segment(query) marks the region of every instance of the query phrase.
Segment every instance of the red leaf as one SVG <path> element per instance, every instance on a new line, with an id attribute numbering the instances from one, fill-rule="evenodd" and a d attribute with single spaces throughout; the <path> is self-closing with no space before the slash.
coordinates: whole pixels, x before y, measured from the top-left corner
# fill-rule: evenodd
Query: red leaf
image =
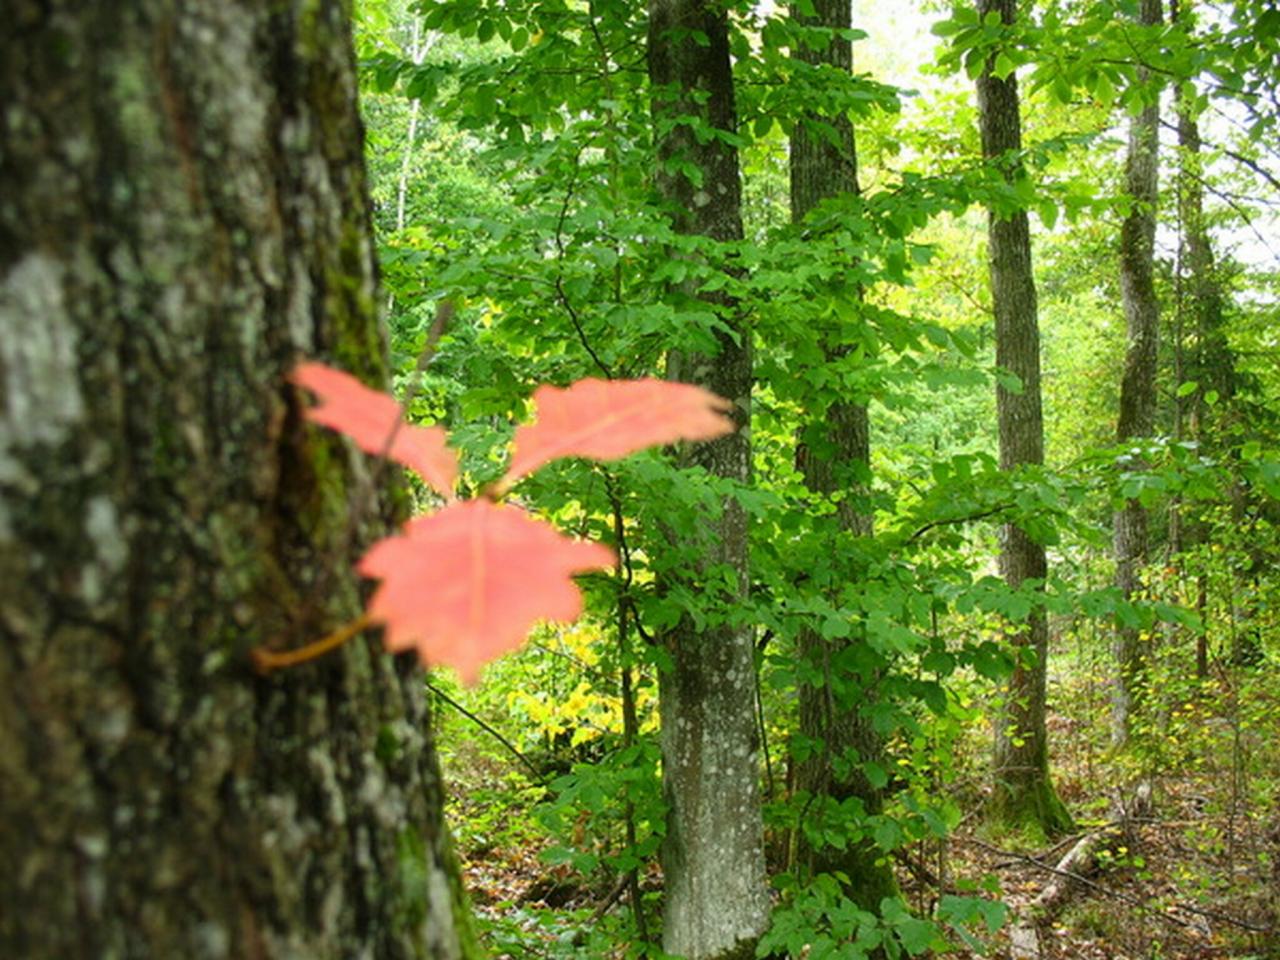
<path id="1" fill-rule="evenodd" d="M 478 499 L 458 503 L 407 523 L 402 534 L 381 540 L 362 558 L 358 568 L 363 575 L 382 579 L 367 608 L 370 619 L 385 624 L 385 645 L 394 652 L 416 647 L 423 663 L 453 666 L 465 682 L 475 682 L 483 664 L 520 645 L 537 620 L 573 621 L 582 611 L 582 597 L 570 575 L 613 565 L 614 553 L 602 545 L 571 539 L 517 507 Z"/>
<path id="2" fill-rule="evenodd" d="M 400 405 L 389 395 L 364 386 L 353 376 L 320 363 L 309 362 L 298 365 L 289 376 L 293 382 L 314 392 L 320 403 L 306 412 L 309 419 L 348 435 L 364 452 L 387 457 L 415 470 L 434 490 L 451 499 L 457 475 L 457 453 L 446 446 L 446 434 L 442 428 L 413 426 L 402 422 Z M 389 449 L 387 443 L 394 429 L 395 433 Z"/>
<path id="3" fill-rule="evenodd" d="M 732 432 L 736 425 L 724 414 L 733 407 L 730 402 L 698 386 L 649 378 L 629 381 L 581 380 L 564 389 L 543 385 L 532 395 L 537 408 L 537 420 L 516 429 L 511 467 L 501 484 L 504 488 L 556 457 L 579 456 L 603 460 L 616 459 L 649 446 L 684 440 L 707 440 Z"/>

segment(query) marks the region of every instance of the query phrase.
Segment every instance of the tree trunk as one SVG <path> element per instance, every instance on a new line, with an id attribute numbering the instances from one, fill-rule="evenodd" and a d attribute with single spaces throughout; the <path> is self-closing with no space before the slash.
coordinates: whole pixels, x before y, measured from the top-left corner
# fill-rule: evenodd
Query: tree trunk
<path id="1" fill-rule="evenodd" d="M 1024 209 L 1006 214 L 991 210 L 988 217 L 989 270 L 996 327 L 997 366 L 1020 378 L 1021 392 L 997 386 L 997 410 L 1001 470 L 1012 470 L 1024 465 L 1041 465 L 1044 459 L 1037 304 L 1032 268 L 1028 217 Z M 1070 828 L 1070 817 L 1053 788 L 1049 776 L 1045 719 L 1047 624 L 1043 607 L 1036 607 L 1014 637 L 1022 654 L 1007 685 L 1002 709 L 995 722 L 993 811 L 997 819 L 1038 826 L 1048 834 Z M 977 82 L 980 130 L 984 158 L 999 163 L 1010 183 L 1023 178 L 1019 103 L 1015 76 L 993 77 L 991 60 Z M 1011 589 L 1019 589 L 1026 580 L 1043 581 L 1048 572 L 1044 548 L 1015 525 L 1006 525 L 1001 532 L 1000 572 Z M 997 10 L 1007 25 L 1015 22 L 1015 0 L 978 0 L 980 17 Z"/>
<path id="2" fill-rule="evenodd" d="M 815 630 L 804 629 L 798 639 L 800 658 L 822 673 L 827 681 L 820 686 L 804 683 L 799 688 L 799 729 L 806 742 L 822 745 L 796 764 L 795 788 L 812 797 L 817 818 L 851 798 L 858 798 L 869 816 L 879 814 L 883 807 L 883 795 L 865 778 L 859 764 L 883 759 L 883 744 L 858 704 L 836 698 L 832 687 L 843 688 L 851 682 L 867 688 L 875 681 L 873 677 L 851 677 L 839 684 L 831 684 L 832 665 L 845 642 L 828 640 Z M 825 199 L 859 193 L 854 129 L 847 115 L 812 117 L 835 130 L 836 142 L 811 131 L 802 121 L 792 131 L 790 150 L 790 194 L 792 221 L 798 224 Z M 867 407 L 861 403 L 837 399 L 824 410 L 816 410 L 808 429 L 819 433 L 834 448 L 829 456 L 819 455 L 800 435 L 796 462 L 810 492 L 827 497 L 837 492 L 851 477 L 869 474 L 870 443 Z M 882 900 L 898 893 L 891 865 L 870 839 L 839 849 L 832 845 L 813 846 L 802 829 L 797 836 L 797 863 L 804 875 L 844 874 L 846 894 L 862 908 L 877 912 Z M 851 27 L 851 10 L 847 0 L 815 0 L 813 16 L 806 16 L 793 6 L 790 17 L 799 25 L 846 31 Z M 798 44 L 795 56 L 806 63 L 831 66 L 847 74 L 852 71 L 852 41 L 834 34 L 824 49 Z M 855 497 L 845 496 L 837 506 L 837 529 L 859 536 L 872 535 L 871 515 L 857 511 Z M 836 759 L 852 763 L 852 772 L 845 777 L 836 776 Z M 824 348 L 828 361 L 837 363 L 843 355 L 838 346 Z M 861 300 L 861 290 L 841 291 Z"/>
<path id="3" fill-rule="evenodd" d="M 1120 393 L 1117 439 L 1120 444 L 1151 438 L 1155 424 L 1159 308 L 1154 283 L 1154 246 L 1158 185 L 1159 106 L 1157 93 L 1150 104 L 1130 121 L 1125 190 L 1133 205 L 1120 230 L 1120 285 L 1127 330 L 1127 350 Z M 1112 743 L 1118 747 L 1129 740 L 1132 711 L 1140 696 L 1148 653 L 1136 627 L 1117 625 L 1113 642 L 1117 671 L 1112 704 Z M 1148 557 L 1148 515 L 1138 499 L 1129 499 L 1114 516 L 1115 585 L 1126 601 L 1139 592 L 1141 570 Z M 1141 0 L 1140 23 L 1157 26 L 1162 20 L 1162 0 Z M 1145 458 L 1130 456 L 1126 468 L 1143 470 Z M 1149 80 L 1149 71 L 1139 67 L 1138 83 Z"/>
<path id="4" fill-rule="evenodd" d="M 1192 400 L 1191 424 L 1193 437 L 1208 454 L 1228 457 L 1221 439 L 1227 433 L 1221 421 L 1230 416 L 1237 385 L 1236 360 L 1225 333 L 1225 296 L 1216 266 L 1211 238 L 1205 221 L 1202 146 L 1198 123 L 1190 103 L 1180 98 L 1178 108 L 1180 218 L 1182 223 L 1184 263 L 1188 272 L 1195 344 L 1188 376 L 1200 385 Z M 1230 658 L 1237 664 L 1256 663 L 1261 653 L 1255 628 L 1234 632 Z M 1243 526 L 1247 494 L 1238 481 L 1230 492 L 1232 524 L 1237 530 Z M 1204 541 L 1208 534 L 1203 522 L 1184 523 L 1183 547 L 1188 549 Z M 1197 675 L 1208 677 L 1208 648 L 1204 632 L 1197 638 Z M 1198 606 L 1207 607 L 1208 578 L 1203 576 L 1198 581 Z M 1248 622 L 1253 611 L 1246 606 L 1233 610 L 1233 615 Z M 1219 397 L 1215 408 L 1207 407 L 1203 398 L 1210 390 Z M 1250 550 L 1250 562 L 1253 567 L 1261 562 L 1259 554 Z M 1182 15 L 1176 2 L 1171 9 L 1175 19 Z"/>
<path id="5" fill-rule="evenodd" d="M 769 901 L 765 881 L 754 703 L 754 665 L 752 629 L 721 619 L 698 629 L 688 616 L 663 638 L 673 666 L 660 677 L 661 741 L 665 797 L 669 807 L 662 857 L 666 888 L 663 949 L 691 960 L 752 957 L 756 940 L 768 924 Z M 736 149 L 716 139 L 701 142 L 683 116 L 720 130 L 734 131 L 736 121 L 725 9 L 707 0 L 650 0 L 648 61 L 658 148 L 657 189 L 670 206 L 676 231 L 721 242 L 742 240 L 741 190 Z M 749 425 L 752 368 L 749 327 L 740 308 L 723 294 L 702 297 L 734 331 L 720 333 L 715 356 L 676 352 L 667 357 L 670 378 L 700 384 L 733 401 L 738 424 Z M 747 517 L 736 498 L 725 497 L 719 517 L 705 525 L 705 536 L 695 545 L 700 558 L 693 576 L 714 566 L 731 570 L 733 583 L 721 599 L 730 607 L 746 600 L 748 585 Z M 750 478 L 750 444 L 746 428 L 727 437 L 695 447 L 686 460 L 717 476 L 744 483 Z M 701 173 L 698 184 L 686 176 L 684 163 Z M 706 587 L 692 586 L 693 594 L 706 593 Z"/>
<path id="6" fill-rule="evenodd" d="M 463 958 L 475 953 L 442 815 L 442 795 L 421 680 L 413 667 L 360 640 L 325 660 L 263 679 L 250 669 L 251 647 L 302 644 L 352 616 L 362 603 L 351 565 L 369 539 L 386 528 L 392 508 L 348 535 L 349 513 L 363 464 L 345 443 L 303 424 L 300 395 L 282 377 L 300 357 L 326 355 L 370 381 L 385 381 L 348 12 L 342 3 L 159 2 L 83 5 L 16 2 L 0 39 L 0 83 L 7 92 L 0 155 L 0 641 L 0 939 L 10 957 Z"/>

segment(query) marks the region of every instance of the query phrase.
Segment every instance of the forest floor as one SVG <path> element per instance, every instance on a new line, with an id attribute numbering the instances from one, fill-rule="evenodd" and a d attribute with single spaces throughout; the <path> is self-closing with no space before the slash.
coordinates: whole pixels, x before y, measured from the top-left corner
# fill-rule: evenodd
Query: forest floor
<path id="1" fill-rule="evenodd" d="M 1276 933 L 1267 931 L 1274 906 L 1268 902 L 1258 866 L 1267 867 L 1270 858 L 1261 856 L 1264 839 L 1255 822 L 1243 819 L 1232 826 L 1226 817 L 1211 817 L 1202 812 L 1203 797 L 1182 784 L 1165 784 L 1155 813 L 1124 830 L 1111 831 L 1102 847 L 1100 861 L 1077 881 L 1060 913 L 1039 928 L 1042 960 L 1211 960 L 1274 956 Z M 1039 850 L 1001 849 L 974 832 L 960 831 L 950 839 L 951 864 L 956 876 L 999 876 L 1001 897 L 1015 916 L 1021 916 L 1055 875 L 1052 868 L 1083 834 L 1077 832 Z M 993 939 L 993 955 L 1007 955 L 1008 927 Z M 1234 832 L 1234 850 L 1219 842 Z M 908 889 L 916 898 L 923 891 Z"/>
<path id="2" fill-rule="evenodd" d="M 1154 789 L 1152 811 L 1121 829 L 1112 824 L 1085 879 L 1074 884 L 1062 910 L 1040 928 L 1041 960 L 1267 960 L 1280 956 L 1280 809 L 1275 779 L 1280 769 L 1280 710 L 1269 692 L 1250 707 L 1222 714 L 1231 690 L 1175 708 L 1144 764 Z M 550 866 L 541 855 L 554 844 L 533 815 L 541 788 L 490 746 L 467 739 L 443 750 L 452 799 L 450 813 L 470 894 L 494 960 L 626 957 L 627 903 L 610 876 L 582 877 L 564 866 Z M 1106 829 L 1117 797 L 1114 784 L 1134 781 L 1136 771 L 1119 767 L 1105 746 L 1105 693 L 1078 675 L 1056 699 L 1072 709 L 1049 720 L 1056 783 L 1079 825 L 1075 834 L 1036 844 L 983 825 L 978 806 L 942 844 L 917 845 L 899 852 L 900 881 L 907 901 L 918 913 L 928 913 L 939 894 L 939 875 L 945 893 L 969 882 L 994 887 L 1016 918 L 1055 876 L 1055 865 L 1072 844 L 1091 830 Z M 1008 925 L 990 939 L 986 956 L 1008 957 Z M 656 869 L 643 883 L 653 913 L 661 881 Z M 980 956 L 957 948 L 956 957 Z"/>

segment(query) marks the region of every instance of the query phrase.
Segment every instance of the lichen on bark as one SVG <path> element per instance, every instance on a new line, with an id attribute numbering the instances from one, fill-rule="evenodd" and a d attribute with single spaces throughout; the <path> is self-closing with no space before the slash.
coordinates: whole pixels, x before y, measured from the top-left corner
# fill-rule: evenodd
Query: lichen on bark
<path id="1" fill-rule="evenodd" d="M 697 627 L 688 615 L 662 638 L 672 663 L 660 676 L 661 743 L 667 822 L 662 858 L 665 887 L 663 950 L 693 960 L 717 960 L 750 950 L 768 923 L 769 901 L 765 879 L 754 697 L 753 632 L 722 614 L 715 623 Z M 740 176 L 736 149 L 718 138 L 699 139 L 693 132 L 700 125 L 732 132 L 736 124 L 726 11 L 704 0 L 650 0 L 648 66 L 657 136 L 657 185 L 678 233 L 707 240 L 707 247 L 742 240 Z M 732 401 L 739 431 L 691 450 L 686 461 L 718 477 L 745 484 L 750 475 L 751 331 L 744 311 L 726 294 L 698 292 L 691 283 L 671 292 L 674 298 L 698 298 L 701 308 L 714 310 L 724 323 L 713 352 L 673 351 L 667 356 L 668 377 L 699 384 Z M 696 559 L 682 578 L 693 596 L 707 591 L 697 580 L 718 567 L 717 581 L 731 583 L 716 598 L 729 608 L 746 601 L 749 587 L 746 513 L 736 497 L 723 496 L 718 515 L 702 523 L 697 534 L 679 538 Z"/>

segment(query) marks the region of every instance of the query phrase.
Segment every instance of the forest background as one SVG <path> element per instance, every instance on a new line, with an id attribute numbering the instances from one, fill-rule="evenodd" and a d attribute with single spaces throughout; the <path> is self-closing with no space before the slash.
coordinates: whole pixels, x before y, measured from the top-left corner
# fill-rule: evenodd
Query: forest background
<path id="1" fill-rule="evenodd" d="M 861 958 L 1006 951 L 1012 957 L 1276 957 L 1280 919 L 1276 531 L 1280 528 L 1280 343 L 1277 342 L 1280 11 L 1272 0 L 858 4 L 805 0 L 785 8 L 704 0 L 140 1 L 121 11 L 18 3 L 15 29 L 0 37 L 0 80 L 12 93 L 0 131 L 0 942 L 15 956 Z M 463 683 L 383 654 L 353 566 L 367 545 L 418 513 L 392 541 L 410 543 L 435 518 L 533 515 L 564 533 L 606 545 L 617 567 L 579 576 L 586 612 L 574 622 L 538 628 L 517 653 Z M 505 453 L 519 423 L 559 414 L 550 387 L 658 376 L 721 395 L 737 430 L 703 441 L 603 461 L 562 458 L 527 476 Z M 335 423 L 321 360 L 376 388 L 391 386 L 413 427 L 355 434 L 367 454 L 447 436 L 461 458 L 457 487 L 426 470 L 427 485 L 367 457 L 314 422 Z M 481 559 L 415 554 L 438 572 L 405 607 L 425 623 L 490 575 L 532 606 L 521 573 L 555 582 L 558 610 L 575 596 L 567 575 L 602 561 L 602 547 Z M 351 407 L 393 406 L 342 381 Z M 457 638 L 426 638 L 429 668 Z"/>
<path id="2" fill-rule="evenodd" d="M 1277 430 L 1275 57 L 1280 16 L 1270 4 L 1188 4 L 1152 15 L 1149 3 L 1040 4 L 1001 21 L 1002 4 L 963 7 L 856 4 L 847 23 L 828 4 L 730 7 L 725 15 L 736 122 L 663 117 L 644 47 L 649 11 L 630 4 L 362 4 L 358 20 L 373 189 L 394 361 L 415 415 L 452 426 L 475 488 L 496 476 L 498 448 L 535 383 L 671 373 L 680 358 L 751 343 L 750 471 L 652 454 L 608 466 L 567 463 L 520 490 L 521 501 L 564 527 L 620 546 L 618 576 L 584 578 L 590 612 L 575 626 L 543 632 L 471 690 L 432 675 L 460 848 L 491 943 L 512 956 L 603 956 L 652 949 L 663 899 L 656 865 L 681 780 L 658 741 L 665 672 L 682 672 L 664 632 L 749 633 L 769 873 L 782 900 L 760 948 L 849 958 L 982 939 L 999 927 L 1001 872 L 1026 863 L 984 855 L 1001 848 L 1065 852 L 1056 842 L 1115 820 L 1137 784 L 1154 785 L 1159 815 L 1104 848 L 1105 885 L 1125 892 L 1077 909 L 1062 955 L 1161 956 L 1270 949 L 1276 850 L 1264 841 L 1276 810 L 1274 689 Z M 985 212 L 1030 212 L 1039 323 L 1040 382 L 1029 384 L 998 363 Z M 663 152 L 682 122 L 699 146 L 720 145 L 741 164 L 741 233 L 693 239 L 653 179 L 685 176 L 706 191 L 717 170 L 702 154 Z M 1047 793 L 1030 803 L 993 804 L 990 726 L 1020 742 L 1048 735 Z M 1043 391 L 1044 461 L 1001 470 L 995 384 L 1015 395 Z M 984 158 L 974 81 L 1020 74 L 1023 145 Z M 702 513 L 744 515 L 750 568 L 705 567 L 690 551 Z M 1127 326 L 1123 231 L 1146 216 L 1154 329 Z M 1001 524 L 1015 525 L 1048 550 L 1048 575 L 1010 584 L 997 567 Z M 801 135 L 844 156 L 808 201 L 796 165 Z M 1134 184 L 1131 129 L 1154 117 L 1152 192 Z M 1116 424 L 1133 376 L 1151 409 L 1137 432 Z M 1127 506 L 1150 528 L 1137 556 L 1116 558 Z M 1016 625 L 1048 618 L 1048 660 L 1037 665 Z M 850 408 L 861 410 L 869 459 L 841 444 Z M 456 311 L 425 372 L 417 359 L 444 308 Z M 1046 709 L 1015 676 L 1047 669 Z M 1177 913 L 1182 903 L 1223 911 L 1243 927 Z M 814 727 L 813 702 L 855 728 Z M 852 40 L 854 69 L 827 54 Z M 712 58 L 720 41 L 693 33 L 694 46 Z M 1033 893 L 1054 875 L 1029 869 Z M 721 96 L 710 84 L 692 112 Z M 630 912 L 604 912 L 626 893 Z"/>

